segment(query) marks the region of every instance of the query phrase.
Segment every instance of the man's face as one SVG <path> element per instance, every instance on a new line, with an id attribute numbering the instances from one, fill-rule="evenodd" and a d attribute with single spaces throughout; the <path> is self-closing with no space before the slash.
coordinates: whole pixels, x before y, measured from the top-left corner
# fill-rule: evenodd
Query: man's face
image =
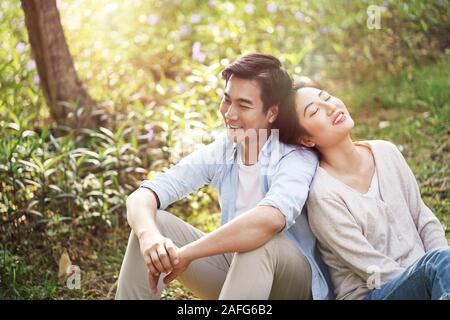
<path id="1" fill-rule="evenodd" d="M 265 115 L 263 111 L 263 103 L 261 99 L 261 89 L 257 82 L 247 79 L 237 78 L 232 75 L 228 81 L 224 91 L 224 96 L 221 103 L 220 111 L 224 119 L 228 137 L 232 141 L 240 143 L 247 137 L 260 134 L 260 129 L 268 129 L 271 122 L 275 121 L 276 115 L 273 107 Z"/>

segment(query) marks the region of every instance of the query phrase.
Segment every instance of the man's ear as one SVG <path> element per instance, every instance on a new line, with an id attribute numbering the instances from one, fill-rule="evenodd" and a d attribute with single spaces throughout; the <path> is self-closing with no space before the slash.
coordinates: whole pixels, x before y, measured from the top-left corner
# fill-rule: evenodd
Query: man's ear
<path id="1" fill-rule="evenodd" d="M 269 123 L 274 123 L 278 115 L 279 109 L 278 105 L 273 105 L 275 106 L 271 106 L 268 111 L 268 119 Z"/>
<path id="2" fill-rule="evenodd" d="M 310 148 L 315 147 L 315 143 L 311 138 L 307 137 L 302 137 L 298 138 L 297 143 L 300 145 L 304 145 L 302 146 L 308 147 Z"/>

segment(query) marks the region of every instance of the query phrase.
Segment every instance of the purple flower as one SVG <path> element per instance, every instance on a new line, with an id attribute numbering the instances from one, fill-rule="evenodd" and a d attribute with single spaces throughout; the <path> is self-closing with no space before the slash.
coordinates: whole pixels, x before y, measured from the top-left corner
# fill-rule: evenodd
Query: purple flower
<path id="1" fill-rule="evenodd" d="M 201 21 L 201 16 L 198 14 L 193 14 L 192 16 L 191 14 L 190 21 L 190 22 L 195 24 Z"/>
<path id="2" fill-rule="evenodd" d="M 147 17 L 147 21 L 150 25 L 154 25 L 158 22 L 159 18 L 157 15 L 154 15 L 152 14 Z"/>
<path id="3" fill-rule="evenodd" d="M 40 79 L 39 75 L 35 75 L 33 79 L 33 83 L 36 85 L 39 85 L 40 81 Z"/>
<path id="4" fill-rule="evenodd" d="M 324 35 L 328 35 L 329 33 L 329 29 L 325 26 L 321 26 L 320 28 L 320 32 Z"/>
<path id="5" fill-rule="evenodd" d="M 24 43 L 20 42 L 21 43 L 18 43 L 16 47 L 16 51 L 17 53 L 21 53 L 25 51 L 26 49 L 26 45 Z"/>
<path id="6" fill-rule="evenodd" d="M 268 7 L 266 8 L 269 13 L 275 13 L 277 11 L 277 7 L 276 4 L 272 3 L 270 3 L 266 6 Z"/>
<path id="7" fill-rule="evenodd" d="M 174 91 L 179 94 L 180 93 L 182 93 L 184 91 L 185 87 L 184 83 L 180 83 L 177 87 L 175 87 Z"/>
<path id="8" fill-rule="evenodd" d="M 149 129 L 146 135 L 146 137 L 149 144 L 154 138 L 154 133 L 153 129 Z"/>
<path id="9" fill-rule="evenodd" d="M 247 14 L 253 14 L 254 12 L 254 5 L 250 3 L 249 3 L 245 5 L 244 10 Z"/>
<path id="10" fill-rule="evenodd" d="M 185 36 L 189 34 L 190 33 L 190 29 L 187 25 L 183 24 L 183 26 L 182 24 L 179 30 L 179 34 L 182 36 Z"/>
<path id="11" fill-rule="evenodd" d="M 303 13 L 298 11 L 295 13 L 295 19 L 298 21 L 303 21 L 304 17 Z"/>
<path id="12" fill-rule="evenodd" d="M 34 60 L 30 60 L 27 64 L 26 66 L 26 70 L 29 71 L 31 71 L 35 69 L 36 68 L 36 64 Z"/>
<path id="13" fill-rule="evenodd" d="M 201 43 L 197 41 L 193 44 L 192 51 L 192 59 L 195 61 L 203 62 L 205 60 L 206 56 L 202 51 L 201 53 Z"/>

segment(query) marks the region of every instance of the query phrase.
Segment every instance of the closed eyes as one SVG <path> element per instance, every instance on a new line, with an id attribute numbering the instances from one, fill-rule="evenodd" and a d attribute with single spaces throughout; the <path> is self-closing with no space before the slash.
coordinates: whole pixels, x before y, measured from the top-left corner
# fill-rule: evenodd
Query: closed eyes
<path id="1" fill-rule="evenodd" d="M 310 117 L 314 116 L 319 110 L 319 107 L 317 107 L 317 109 L 312 113 L 311 113 Z"/>

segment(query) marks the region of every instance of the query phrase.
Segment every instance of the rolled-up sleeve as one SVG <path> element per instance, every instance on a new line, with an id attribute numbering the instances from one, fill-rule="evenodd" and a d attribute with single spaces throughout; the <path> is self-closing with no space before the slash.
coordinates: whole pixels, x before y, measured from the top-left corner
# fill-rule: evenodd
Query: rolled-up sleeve
<path id="1" fill-rule="evenodd" d="M 166 209 L 169 205 L 178 200 L 197 190 L 204 185 L 210 183 L 216 172 L 218 160 L 215 156 L 222 151 L 220 145 L 222 140 L 218 141 L 216 141 L 196 151 L 184 158 L 176 165 L 165 172 L 156 174 L 152 180 L 145 180 L 141 183 L 140 187 L 148 188 L 155 192 L 159 199 L 160 203 L 159 209 Z"/>
<path id="2" fill-rule="evenodd" d="M 258 204 L 260 206 L 270 206 L 276 208 L 285 216 L 286 222 L 283 231 L 289 228 L 294 224 L 296 219 L 301 213 L 306 201 L 308 194 L 310 185 L 312 181 L 318 165 L 318 159 L 315 153 L 306 149 L 298 149 L 287 154 L 280 160 L 274 173 L 270 180 L 269 190 L 265 196 Z"/>

